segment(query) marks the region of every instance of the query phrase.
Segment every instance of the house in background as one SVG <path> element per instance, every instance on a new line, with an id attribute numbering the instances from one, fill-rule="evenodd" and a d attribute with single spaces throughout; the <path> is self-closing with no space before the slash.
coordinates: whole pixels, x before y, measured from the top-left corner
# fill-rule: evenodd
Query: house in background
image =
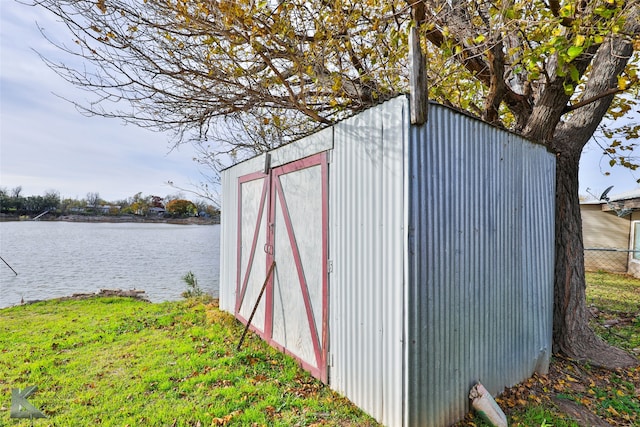
<path id="1" fill-rule="evenodd" d="M 601 270 L 611 272 L 631 274 L 636 277 L 640 277 L 640 189 L 596 200 L 581 202 L 582 229 L 585 252 L 585 268 L 588 272 Z"/>
<path id="2" fill-rule="evenodd" d="M 148 209 L 147 214 L 149 216 L 158 217 L 162 217 L 165 213 L 166 212 L 164 207 L 161 207 L 153 206 Z"/>

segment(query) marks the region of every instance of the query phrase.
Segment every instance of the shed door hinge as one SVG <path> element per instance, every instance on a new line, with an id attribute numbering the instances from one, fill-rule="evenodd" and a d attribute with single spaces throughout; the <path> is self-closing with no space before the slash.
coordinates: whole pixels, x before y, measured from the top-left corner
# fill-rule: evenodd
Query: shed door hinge
<path id="1" fill-rule="evenodd" d="M 331 260 L 327 260 L 327 273 L 331 274 L 333 271 L 333 261 Z"/>

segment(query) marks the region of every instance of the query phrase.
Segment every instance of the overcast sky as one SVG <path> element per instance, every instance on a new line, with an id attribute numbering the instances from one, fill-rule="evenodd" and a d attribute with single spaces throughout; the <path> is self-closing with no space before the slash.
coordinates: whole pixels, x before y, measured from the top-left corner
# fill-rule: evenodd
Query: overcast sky
<path id="1" fill-rule="evenodd" d="M 103 200 L 113 201 L 129 197 L 139 192 L 162 197 L 179 192 L 165 183 L 171 179 L 177 186 L 189 188 L 204 179 L 193 159 L 193 148 L 189 145 L 182 145 L 179 150 L 171 150 L 172 135 L 153 132 L 123 123 L 116 119 L 83 116 L 68 102 L 59 98 L 56 94 L 80 101 L 87 98 L 87 94 L 74 88 L 48 68 L 34 51 L 35 50 L 50 58 L 61 57 L 61 53 L 40 35 L 36 22 L 51 36 L 69 43 L 71 37 L 43 9 L 25 6 L 12 0 L 0 0 L 0 186 L 9 190 L 22 185 L 22 196 L 41 195 L 50 190 L 57 190 L 62 197 L 83 198 L 89 193 L 99 193 Z"/>
<path id="2" fill-rule="evenodd" d="M 72 41 L 68 33 L 43 10 L 23 5 L 12 0 L 0 0 L 0 186 L 9 190 L 22 185 L 22 195 L 41 195 L 50 190 L 57 190 L 62 197 L 83 198 L 89 193 L 99 193 L 102 199 L 113 201 L 133 196 L 137 192 L 164 197 L 177 191 L 164 183 L 169 180 L 184 188 L 202 181 L 202 175 L 193 159 L 193 149 L 187 144 L 171 152 L 171 135 L 151 132 L 132 125 L 124 125 L 115 119 L 82 116 L 72 105 L 56 96 L 57 94 L 80 101 L 86 98 L 86 94 L 73 88 L 45 66 L 34 50 L 53 60 L 62 54 L 41 36 L 36 22 L 53 38 L 68 43 Z M 597 196 L 610 185 L 614 185 L 613 194 L 639 188 L 635 181 L 640 175 L 622 168 L 610 169 L 599 148 L 592 144 L 583 155 L 580 174 L 580 194 L 587 194 L 587 188 Z M 608 171 L 612 172 L 611 177 L 603 174 Z"/>

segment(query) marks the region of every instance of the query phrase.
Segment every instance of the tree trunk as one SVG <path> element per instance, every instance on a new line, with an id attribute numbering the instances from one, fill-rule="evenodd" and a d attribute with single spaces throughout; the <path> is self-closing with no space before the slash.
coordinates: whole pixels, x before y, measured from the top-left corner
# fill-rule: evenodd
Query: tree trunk
<path id="1" fill-rule="evenodd" d="M 588 361 L 593 365 L 611 369 L 638 365 L 638 360 L 622 350 L 607 344 L 591 330 L 588 323 L 590 314 L 586 305 L 586 293 L 581 216 L 578 192 L 578 168 L 580 157 L 580 150 L 568 150 L 557 155 L 556 178 L 556 246 L 553 325 L 553 344 L 554 352 L 559 352 L 574 359 Z"/>

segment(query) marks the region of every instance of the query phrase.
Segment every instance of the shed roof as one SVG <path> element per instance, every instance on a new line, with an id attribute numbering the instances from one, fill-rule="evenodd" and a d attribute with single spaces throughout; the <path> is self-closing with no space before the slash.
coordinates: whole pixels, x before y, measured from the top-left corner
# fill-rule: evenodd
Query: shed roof
<path id="1" fill-rule="evenodd" d="M 367 110 L 371 109 L 392 99 L 402 97 L 408 98 L 409 93 L 401 93 L 394 97 L 382 99 L 377 103 L 361 111 L 355 112 L 351 115 L 342 118 L 331 125 L 315 127 L 307 133 L 300 135 L 294 139 L 286 142 L 279 146 L 273 147 L 266 152 L 271 152 L 285 146 L 293 144 L 320 132 L 335 125 L 358 115 Z M 495 123 L 491 123 L 483 120 L 479 117 L 474 115 L 467 111 L 450 104 L 443 104 L 429 99 L 429 106 L 438 106 L 460 114 L 474 120 L 517 136 L 537 145 L 544 145 L 534 141 L 530 140 L 515 131 L 508 129 Z M 221 169 L 223 171 L 231 168 L 236 165 L 258 157 L 263 156 L 265 152 L 260 152 L 248 157 L 239 159 L 226 167 Z M 548 151 L 550 149 L 546 147 Z"/>

